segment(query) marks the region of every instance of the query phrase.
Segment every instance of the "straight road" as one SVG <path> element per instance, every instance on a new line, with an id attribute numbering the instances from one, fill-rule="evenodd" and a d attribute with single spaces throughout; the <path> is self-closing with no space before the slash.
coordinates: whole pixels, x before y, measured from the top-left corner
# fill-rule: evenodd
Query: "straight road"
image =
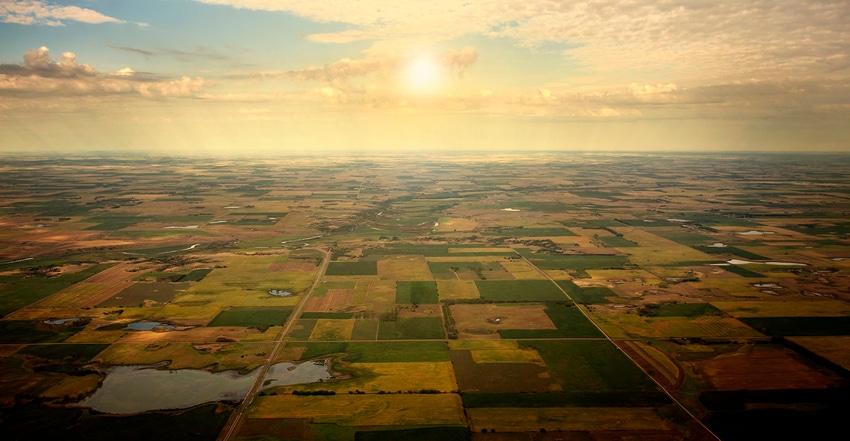
<path id="1" fill-rule="evenodd" d="M 234 438 L 234 434 L 237 433 L 247 409 L 260 390 L 265 380 L 265 378 L 270 368 L 284 344 L 284 341 L 297 319 L 300 315 L 308 300 L 318 286 L 326 270 L 330 260 L 330 253 L 320 249 L 316 249 L 324 254 L 324 258 L 313 283 L 306 295 L 302 298 L 282 329 L 275 340 L 275 344 L 248 393 L 228 420 L 216 441 L 227 441 Z"/>

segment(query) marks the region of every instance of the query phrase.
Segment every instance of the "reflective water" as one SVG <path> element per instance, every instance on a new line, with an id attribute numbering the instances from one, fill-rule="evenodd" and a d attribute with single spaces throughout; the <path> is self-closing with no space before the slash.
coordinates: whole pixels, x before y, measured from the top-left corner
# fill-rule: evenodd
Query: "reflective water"
<path id="1" fill-rule="evenodd" d="M 160 409 L 178 409 L 191 407 L 205 402 L 224 401 L 242 401 L 259 373 L 259 368 L 243 376 L 234 371 L 227 371 L 216 373 L 202 370 L 186 369 L 175 370 L 157 369 L 153 366 L 114 366 L 106 369 L 106 376 L 101 386 L 94 394 L 79 402 L 77 406 L 88 407 L 104 413 L 123 414 L 134 413 Z M 312 383 L 332 378 L 323 361 L 298 363 L 279 363 L 271 366 L 262 389 L 283 385 Z"/>

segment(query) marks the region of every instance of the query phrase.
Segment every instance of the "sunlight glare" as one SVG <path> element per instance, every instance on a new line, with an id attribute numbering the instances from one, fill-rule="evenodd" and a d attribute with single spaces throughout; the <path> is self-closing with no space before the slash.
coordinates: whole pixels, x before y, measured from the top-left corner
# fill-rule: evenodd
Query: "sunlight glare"
<path id="1" fill-rule="evenodd" d="M 432 58 L 424 57 L 419 57 L 412 61 L 407 70 L 408 79 L 411 85 L 414 89 L 422 91 L 434 87 L 438 81 L 439 77 L 439 67 Z"/>

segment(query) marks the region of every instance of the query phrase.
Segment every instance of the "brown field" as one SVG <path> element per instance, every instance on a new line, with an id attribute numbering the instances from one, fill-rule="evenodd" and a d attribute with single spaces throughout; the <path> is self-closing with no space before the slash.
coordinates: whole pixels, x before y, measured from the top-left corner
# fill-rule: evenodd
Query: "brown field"
<path id="1" fill-rule="evenodd" d="M 134 284 L 133 279 L 137 274 L 128 270 L 138 267 L 134 263 L 126 262 L 117 264 L 55 294 L 31 305 L 30 307 L 68 308 L 91 308 L 119 293 Z"/>
<path id="2" fill-rule="evenodd" d="M 763 335 L 735 318 L 715 316 L 702 316 L 694 318 L 680 317 L 643 317 L 625 309 L 615 309 L 605 306 L 594 305 L 590 310 L 591 317 L 611 338 L 638 338 L 647 337 L 654 338 L 677 337 L 759 337 Z"/>
<path id="3" fill-rule="evenodd" d="M 58 383 L 41 393 L 40 397 L 49 398 L 64 398 L 74 400 L 81 398 L 97 389 L 100 384 L 100 376 L 96 374 L 90 374 L 83 376 L 66 376 Z"/>
<path id="4" fill-rule="evenodd" d="M 715 359 L 694 362 L 697 373 L 716 390 L 737 390 L 741 389 L 756 390 L 824 388 L 837 385 L 838 382 L 813 369 L 800 360 L 790 351 L 777 346 L 759 345 L 745 345 L 734 353 L 719 356 Z"/>
<path id="5" fill-rule="evenodd" d="M 398 394 L 386 395 L 368 394 L 364 395 L 305 396 L 282 395 L 258 397 L 248 414 L 250 418 L 304 418 L 313 423 L 327 423 L 348 426 L 395 426 L 408 425 L 412 426 L 435 425 L 466 425 L 460 398 L 457 394 Z"/>
<path id="6" fill-rule="evenodd" d="M 350 340 L 354 327 L 355 321 L 354 319 L 319 319 L 316 324 L 309 338 L 311 340 Z"/>
<path id="7" fill-rule="evenodd" d="M 273 263 L 269 266 L 267 271 L 270 272 L 294 271 L 311 272 L 315 271 L 319 268 L 313 263 L 309 262 L 301 262 L 295 261 L 293 262 L 283 262 Z"/>
<path id="8" fill-rule="evenodd" d="M 440 217 L 438 224 L 434 229 L 435 232 L 474 231 L 478 224 L 476 221 L 464 218 L 450 217 Z"/>
<path id="9" fill-rule="evenodd" d="M 799 300 L 797 301 L 747 301 L 725 302 L 711 302 L 713 306 L 735 317 L 801 317 L 824 316 L 850 316 L 850 304 L 837 300 Z"/>
<path id="10" fill-rule="evenodd" d="M 511 393 L 538 392 L 549 392 L 561 390 L 560 385 L 552 377 L 551 373 L 547 367 L 536 363 L 475 363 L 471 351 L 466 350 L 452 350 L 450 354 L 460 390 L 466 392 L 488 392 Z"/>
<path id="11" fill-rule="evenodd" d="M 549 431 L 590 431 L 602 428 L 609 430 L 635 431 L 646 430 L 672 430 L 654 408 L 642 408 L 636 407 L 622 408 L 563 407 L 559 408 L 476 408 L 466 410 L 470 420 L 470 427 L 473 432 L 478 432 L 482 429 L 496 430 L 498 432 L 536 432 L 542 429 Z"/>
<path id="12" fill-rule="evenodd" d="M 498 338 L 498 331 L 504 329 L 557 329 L 544 311 L 545 305 L 500 306 L 495 304 L 459 304 L 450 306 L 450 310 L 455 322 L 461 338 L 475 339 L 480 338 Z"/>
<path id="13" fill-rule="evenodd" d="M 437 283 L 438 294 L 440 300 L 455 299 L 475 299 L 481 297 L 473 281 L 451 280 L 438 280 Z"/>
<path id="14" fill-rule="evenodd" d="M 412 281 L 435 280 L 427 263 L 424 256 L 399 255 L 380 260 L 378 262 L 378 274 L 381 280 L 396 280 Z"/>
<path id="15" fill-rule="evenodd" d="M 311 439 L 312 433 L 308 421 L 296 418 L 246 418 L 237 435 L 237 439 L 249 439 L 255 437 L 266 437 L 270 434 L 285 434 L 292 439 L 297 439 L 302 440 Z"/>
<path id="16" fill-rule="evenodd" d="M 312 312 L 320 312 L 343 311 L 347 309 L 347 306 L 352 305 L 352 300 L 355 294 L 355 289 L 329 289 L 324 297 L 311 297 L 305 307 L 305 311 Z"/>
<path id="17" fill-rule="evenodd" d="M 789 337 L 788 339 L 792 341 L 846 369 L 850 369 L 850 336 L 825 336 L 823 337 Z"/>
<path id="18" fill-rule="evenodd" d="M 154 331 L 132 331 L 122 338 L 119 343 L 145 343 L 178 342 L 212 343 L 221 337 L 235 341 L 239 341 L 247 335 L 259 332 L 255 329 L 251 329 L 242 327 L 221 327 L 205 328 L 199 327 L 181 331 L 166 331 L 162 332 Z"/>
<path id="19" fill-rule="evenodd" d="M 358 390 L 368 393 L 389 392 L 399 392 L 418 391 L 424 389 L 450 392 L 457 389 L 457 384 L 451 362 L 387 362 L 385 363 L 345 363 L 345 370 L 353 373 L 351 377 L 344 380 L 320 383 L 282 386 L 274 389 L 280 394 L 288 394 L 295 390 L 312 390 L 316 389 L 333 390 L 340 394 Z"/>
<path id="20" fill-rule="evenodd" d="M 520 279 L 524 280 L 533 279 L 545 279 L 545 277 L 526 261 L 518 260 L 506 260 L 500 262 L 501 266 L 507 270 L 515 279 Z"/>

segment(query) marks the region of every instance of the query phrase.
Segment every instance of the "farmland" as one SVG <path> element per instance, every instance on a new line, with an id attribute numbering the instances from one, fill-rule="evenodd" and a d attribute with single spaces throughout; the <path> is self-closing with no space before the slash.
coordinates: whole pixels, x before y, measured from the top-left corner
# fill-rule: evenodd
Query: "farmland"
<path id="1" fill-rule="evenodd" d="M 424 439 L 435 436 L 451 439 L 713 439 L 712 432 L 735 439 L 771 424 L 764 415 L 786 412 L 789 434 L 809 420 L 824 428 L 836 426 L 850 383 L 850 239 L 845 219 L 850 191 L 846 157 L 815 158 L 770 156 L 598 155 L 514 155 L 504 162 L 469 156 L 424 157 L 406 161 L 396 157 L 224 159 L 214 163 L 188 158 L 7 159 L 0 188 L 0 432 L 48 438 L 48 432 L 95 433 L 152 422 L 181 429 L 203 417 L 199 440 L 230 433 L 230 440 L 279 439 L 281 435 L 313 440 Z M 174 375 L 216 375 L 215 388 L 234 382 L 240 386 L 189 408 L 104 415 L 76 406 L 83 398 L 109 392 L 116 367 L 132 367 Z M 32 166 L 45 172 L 34 179 Z M 812 428 L 813 439 L 826 433 Z"/>

